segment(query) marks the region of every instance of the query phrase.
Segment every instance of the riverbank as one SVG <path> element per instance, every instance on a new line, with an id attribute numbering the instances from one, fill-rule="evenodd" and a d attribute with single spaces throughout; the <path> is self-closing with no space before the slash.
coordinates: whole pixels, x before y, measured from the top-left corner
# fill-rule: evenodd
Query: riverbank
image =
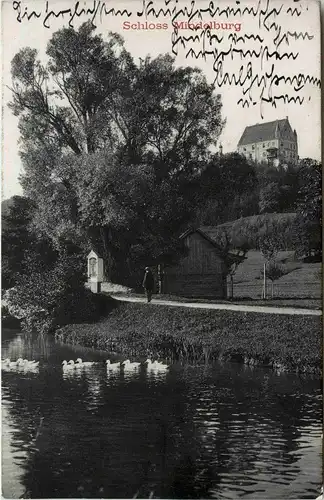
<path id="1" fill-rule="evenodd" d="M 317 316 L 301 316 L 273 315 L 249 312 L 176 308 L 170 306 L 156 307 L 151 304 L 119 302 L 117 307 L 112 310 L 109 315 L 97 323 L 68 325 L 57 331 L 56 338 L 67 343 L 75 343 L 144 360 L 148 357 L 164 359 L 184 359 L 195 362 L 206 362 L 217 359 L 241 362 L 251 365 L 259 365 L 268 366 L 280 371 L 293 371 L 299 373 L 311 373 L 320 374 L 322 365 L 321 358 L 322 332 L 321 318 Z"/>

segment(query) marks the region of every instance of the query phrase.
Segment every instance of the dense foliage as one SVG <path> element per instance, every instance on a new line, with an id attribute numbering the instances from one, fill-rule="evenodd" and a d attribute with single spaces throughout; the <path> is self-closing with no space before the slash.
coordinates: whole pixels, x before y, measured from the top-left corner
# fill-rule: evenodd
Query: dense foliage
<path id="1" fill-rule="evenodd" d="M 231 153 L 223 155 L 214 155 L 208 163 L 201 176 L 199 187 L 203 202 L 199 206 L 197 212 L 197 223 L 201 225 L 217 225 L 229 220 L 233 220 L 258 213 L 258 194 L 257 190 L 258 184 L 256 170 L 245 158 L 237 153 Z"/>
<path id="2" fill-rule="evenodd" d="M 57 256 L 48 239 L 43 237 L 39 237 L 33 229 L 32 222 L 35 209 L 35 205 L 31 199 L 19 196 L 14 196 L 2 216 L 2 288 L 6 289 L 15 285 L 20 276 L 30 273 L 37 268 L 39 273 L 56 260 Z"/>
<path id="3" fill-rule="evenodd" d="M 58 326 L 75 322 L 82 323 L 97 320 L 109 310 L 109 299 L 105 296 L 93 294 L 84 287 L 85 279 L 84 266 L 80 261 L 79 256 L 61 256 L 54 266 L 42 272 L 36 271 L 26 275 L 22 275 L 14 288 L 9 289 L 4 296 L 10 314 L 21 319 L 24 329 L 28 331 L 35 330 L 42 333 L 53 332 Z"/>
<path id="4" fill-rule="evenodd" d="M 308 257 L 314 256 L 315 260 L 321 261 L 322 255 L 322 164 L 308 159 L 302 162 L 299 172 L 299 188 L 297 202 L 297 218 L 294 225 L 293 231 L 294 241 L 294 245 L 298 254 Z"/>
<path id="5" fill-rule="evenodd" d="M 122 281 L 142 266 L 144 261 L 168 260 L 169 256 L 177 250 L 179 235 L 192 218 L 196 205 L 194 192 L 203 165 L 208 161 L 211 146 L 215 145 L 223 127 L 220 97 L 198 69 L 190 67 L 176 68 L 173 59 L 167 54 L 153 59 L 147 57 L 136 65 L 130 53 L 125 50 L 122 39 L 116 35 L 110 35 L 107 42 L 94 33 L 95 27 L 87 22 L 77 31 L 65 28 L 55 33 L 47 45 L 48 65 L 42 64 L 35 51 L 29 48 L 22 49 L 12 60 L 13 95 L 12 110 L 19 117 L 24 171 L 21 181 L 26 194 L 36 202 L 34 222 L 40 232 L 50 238 L 57 248 L 65 240 L 70 240 L 84 248 L 95 244 L 102 254 L 110 277 Z"/>

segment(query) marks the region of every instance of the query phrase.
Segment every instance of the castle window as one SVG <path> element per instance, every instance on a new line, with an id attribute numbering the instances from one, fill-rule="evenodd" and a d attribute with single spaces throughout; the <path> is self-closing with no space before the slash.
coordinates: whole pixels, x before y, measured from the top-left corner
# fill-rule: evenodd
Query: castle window
<path id="1" fill-rule="evenodd" d="M 255 148 L 254 144 L 253 146 L 252 144 L 252 150 L 256 149 Z"/>

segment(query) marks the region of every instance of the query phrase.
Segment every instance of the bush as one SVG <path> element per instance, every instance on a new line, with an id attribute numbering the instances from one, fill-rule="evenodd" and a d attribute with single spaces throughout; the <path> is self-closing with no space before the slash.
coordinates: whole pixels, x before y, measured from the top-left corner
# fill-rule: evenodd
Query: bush
<path id="1" fill-rule="evenodd" d="M 96 320 L 106 312 L 110 304 L 109 297 L 99 296 L 84 288 L 85 277 L 84 270 L 79 258 L 74 256 L 62 256 L 51 270 L 43 272 L 36 272 L 29 275 L 21 276 L 15 288 L 8 290 L 5 296 L 10 314 L 21 319 L 23 328 L 28 331 L 35 330 L 42 333 L 50 332 L 63 325 L 71 323 L 91 322 Z"/>
<path id="2" fill-rule="evenodd" d="M 10 314 L 7 306 L 2 304 L 1 309 L 1 321 L 2 327 L 13 328 L 19 328 L 20 326 L 20 320 Z"/>

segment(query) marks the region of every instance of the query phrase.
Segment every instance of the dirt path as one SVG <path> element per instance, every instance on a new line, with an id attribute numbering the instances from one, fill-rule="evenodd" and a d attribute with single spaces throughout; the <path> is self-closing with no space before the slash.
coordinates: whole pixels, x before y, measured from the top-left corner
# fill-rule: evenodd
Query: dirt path
<path id="1" fill-rule="evenodd" d="M 251 312 L 271 314 L 301 315 L 322 316 L 322 310 L 315 310 L 298 308 L 286 307 L 255 306 L 247 305 L 228 304 L 206 303 L 182 302 L 170 301 L 159 299 L 153 299 L 150 305 L 160 305 L 176 307 L 180 307 L 215 310 L 226 310 L 247 312 Z M 146 298 L 132 297 L 127 297 L 115 295 L 110 295 L 115 299 L 123 302 L 146 303 Z"/>

